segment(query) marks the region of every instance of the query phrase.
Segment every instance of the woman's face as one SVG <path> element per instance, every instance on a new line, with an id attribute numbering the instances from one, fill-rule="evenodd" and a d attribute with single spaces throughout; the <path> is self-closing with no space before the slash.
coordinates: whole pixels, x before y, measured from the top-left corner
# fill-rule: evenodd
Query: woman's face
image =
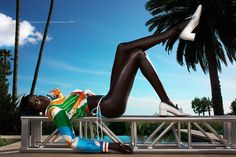
<path id="1" fill-rule="evenodd" d="M 31 107 L 33 107 L 35 110 L 39 112 L 43 112 L 44 113 L 47 107 L 50 103 L 50 99 L 44 96 L 40 96 L 32 95 L 34 96 L 30 96 L 28 100 Z"/>

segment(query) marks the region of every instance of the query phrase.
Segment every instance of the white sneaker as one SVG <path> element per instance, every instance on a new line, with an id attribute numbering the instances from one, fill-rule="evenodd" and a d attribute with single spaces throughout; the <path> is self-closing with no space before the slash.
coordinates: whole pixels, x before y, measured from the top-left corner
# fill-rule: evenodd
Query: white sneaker
<path id="1" fill-rule="evenodd" d="M 179 37 L 180 38 L 184 40 L 194 41 L 195 39 L 195 35 L 197 34 L 191 32 L 196 28 L 196 27 L 198 24 L 199 23 L 202 10 L 202 5 L 199 5 L 196 10 L 194 14 L 192 16 L 190 21 L 180 34 Z"/>
<path id="2" fill-rule="evenodd" d="M 191 115 L 187 113 L 184 113 L 174 107 L 163 102 L 161 102 L 159 106 L 159 116 L 167 116 L 168 114 L 169 113 L 170 113 L 176 116 L 182 116 L 180 117 L 189 116 Z"/>

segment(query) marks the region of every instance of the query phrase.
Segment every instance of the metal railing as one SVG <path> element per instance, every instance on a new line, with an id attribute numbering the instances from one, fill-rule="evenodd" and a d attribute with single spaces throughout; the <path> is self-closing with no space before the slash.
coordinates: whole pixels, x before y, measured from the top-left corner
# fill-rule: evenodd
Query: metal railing
<path id="1" fill-rule="evenodd" d="M 228 153 L 236 153 L 236 116 L 213 116 L 201 117 L 197 116 L 183 117 L 168 117 L 140 116 L 124 116 L 126 117 L 114 118 L 103 118 L 102 122 L 98 122 L 96 117 L 86 117 L 73 120 L 73 123 L 78 123 L 79 127 L 79 136 L 88 139 L 92 139 L 96 138 L 95 129 L 95 125 L 99 127 L 105 135 L 109 137 L 112 141 L 124 143 L 133 146 L 134 152 L 157 153 L 161 153 L 165 152 L 172 153 Z M 21 116 L 22 123 L 21 140 L 21 151 L 25 152 L 40 151 L 54 151 L 52 152 L 61 151 L 74 151 L 62 142 L 55 142 L 59 135 L 57 129 L 45 139 L 42 138 L 42 122 L 51 122 L 47 117 Z M 111 123 L 120 122 L 124 122 L 130 125 L 130 135 L 131 139 L 128 143 L 124 141 L 118 136 L 113 133 L 106 124 L 107 122 Z M 156 127 L 149 135 L 143 136 L 143 140 L 139 139 L 138 126 L 146 123 L 150 123 Z M 222 124 L 223 135 L 219 134 L 214 127 L 216 122 Z M 163 140 L 167 134 L 172 136 L 174 140 L 168 142 Z M 195 136 L 201 137 L 204 140 L 195 141 Z M 183 129 L 187 131 L 183 134 Z"/>

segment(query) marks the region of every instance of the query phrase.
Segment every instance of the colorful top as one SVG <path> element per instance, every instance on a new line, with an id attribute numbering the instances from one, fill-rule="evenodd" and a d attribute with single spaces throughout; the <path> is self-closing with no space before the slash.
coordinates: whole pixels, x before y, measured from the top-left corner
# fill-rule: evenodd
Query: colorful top
<path id="1" fill-rule="evenodd" d="M 87 90 L 85 92 L 77 89 L 72 92 L 67 98 L 61 93 L 60 89 L 56 88 L 58 89 L 54 89 L 46 96 L 51 99 L 51 102 L 48 107 L 46 111 L 46 115 L 51 119 L 53 119 L 53 117 L 51 117 L 51 112 L 56 108 L 60 108 L 60 109 L 65 111 L 69 119 L 74 118 L 76 118 L 88 116 L 88 115 L 90 112 L 88 107 L 87 98 L 88 95 L 94 95 L 91 91 Z"/>
<path id="2" fill-rule="evenodd" d="M 90 140 L 78 137 L 74 134 L 73 128 L 70 120 L 73 118 L 83 117 L 88 115 L 89 111 L 88 110 L 87 96 L 90 95 L 94 95 L 91 91 L 87 90 L 84 92 L 80 90 L 76 90 L 72 92 L 68 98 L 65 98 L 61 92 L 60 89 L 54 89 L 47 95 L 51 100 L 51 102 L 47 109 L 46 113 L 49 118 L 54 120 L 55 123 L 60 134 L 65 141 L 71 148 L 80 152 L 99 153 L 104 152 L 108 152 L 109 144 L 108 142 L 104 142 L 100 141 Z"/>

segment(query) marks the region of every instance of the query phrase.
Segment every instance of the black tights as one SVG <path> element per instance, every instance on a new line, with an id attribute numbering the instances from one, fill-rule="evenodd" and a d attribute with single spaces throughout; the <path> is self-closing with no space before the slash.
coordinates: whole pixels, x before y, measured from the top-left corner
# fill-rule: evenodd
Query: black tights
<path id="1" fill-rule="evenodd" d="M 177 37 L 185 26 L 186 26 L 187 22 L 184 22 L 174 27 L 168 31 L 163 33 L 146 37 L 133 41 L 119 44 L 117 48 L 111 76 L 110 89 L 107 94 L 103 98 L 100 104 L 102 115 L 106 117 L 119 117 L 125 112 L 127 101 L 137 72 L 139 68 L 145 77 L 150 83 L 160 98 L 162 102 L 164 102 L 170 105 L 175 106 L 170 100 L 166 93 L 162 84 L 155 70 L 150 62 L 146 56 L 145 51 L 152 47 L 169 38 Z M 88 96 L 88 102 L 90 111 L 97 107 L 98 103 L 102 96 Z"/>

